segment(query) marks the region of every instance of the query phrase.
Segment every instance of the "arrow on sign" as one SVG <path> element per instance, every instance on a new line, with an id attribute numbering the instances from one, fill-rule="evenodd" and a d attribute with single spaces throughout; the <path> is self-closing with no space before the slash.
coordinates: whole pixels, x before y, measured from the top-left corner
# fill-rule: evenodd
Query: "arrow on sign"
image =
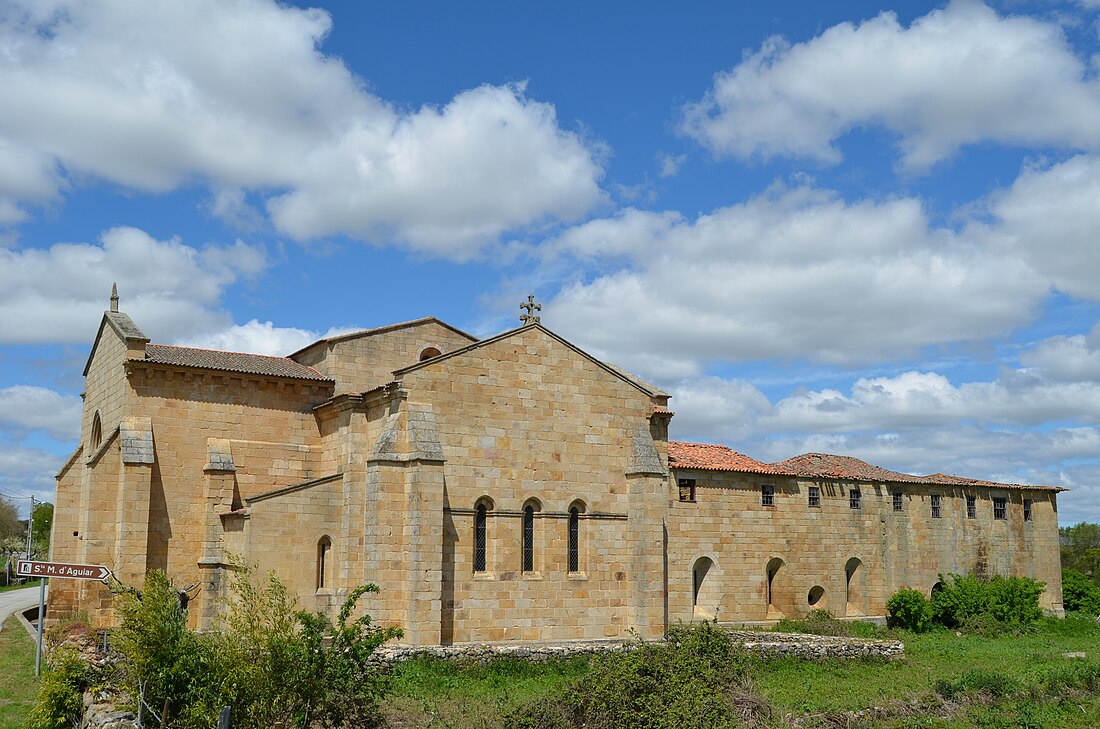
<path id="1" fill-rule="evenodd" d="M 106 584 L 113 574 L 110 569 L 102 565 L 92 565 L 21 560 L 17 562 L 16 574 L 21 576 L 34 577 L 79 579 L 100 581 Z"/>

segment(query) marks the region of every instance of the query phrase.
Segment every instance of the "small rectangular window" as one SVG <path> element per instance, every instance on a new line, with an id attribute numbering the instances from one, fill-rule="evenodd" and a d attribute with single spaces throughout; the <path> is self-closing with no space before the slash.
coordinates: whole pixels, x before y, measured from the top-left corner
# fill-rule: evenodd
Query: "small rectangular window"
<path id="1" fill-rule="evenodd" d="M 976 519 L 976 496 L 969 494 L 966 497 L 966 503 L 967 519 Z"/>
<path id="2" fill-rule="evenodd" d="M 899 512 L 903 510 L 903 496 L 901 492 L 896 491 L 892 493 L 893 505 L 893 510 Z"/>
<path id="3" fill-rule="evenodd" d="M 678 479 L 679 499 L 682 502 L 696 502 L 696 481 L 693 479 Z"/>
<path id="4" fill-rule="evenodd" d="M 1006 499 L 1002 497 L 994 497 L 993 502 L 994 520 L 1005 520 L 1007 515 L 1006 503 Z"/>
<path id="5" fill-rule="evenodd" d="M 853 488 L 849 490 L 850 505 L 850 509 L 861 509 L 861 491 L 857 488 Z"/>
<path id="6" fill-rule="evenodd" d="M 761 502 L 762 506 L 774 506 L 774 485 L 761 485 Z"/>
<path id="7" fill-rule="evenodd" d="M 1024 521 L 1032 521 L 1032 501 L 1027 499 L 1023 500 L 1023 515 Z"/>
<path id="8" fill-rule="evenodd" d="M 936 494 L 931 494 L 931 514 L 932 518 L 941 518 L 941 496 Z"/>
<path id="9" fill-rule="evenodd" d="M 812 486 L 808 488 L 808 506 L 812 508 L 818 508 L 821 504 L 820 487 Z"/>

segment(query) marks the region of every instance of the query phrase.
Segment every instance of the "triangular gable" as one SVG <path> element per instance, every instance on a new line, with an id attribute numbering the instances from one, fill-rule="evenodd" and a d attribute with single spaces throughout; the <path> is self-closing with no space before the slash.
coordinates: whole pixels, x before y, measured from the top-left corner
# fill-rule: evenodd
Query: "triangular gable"
<path id="1" fill-rule="evenodd" d="M 105 311 L 98 330 L 83 372 L 83 376 L 87 376 L 92 361 L 105 328 L 109 326 L 114 334 L 129 346 L 130 342 L 145 344 L 151 341 L 125 313 L 114 311 Z"/>
<path id="2" fill-rule="evenodd" d="M 433 365 L 448 359 L 461 356 L 482 347 L 494 344 L 512 337 L 519 333 L 535 328 L 596 365 L 610 374 L 650 397 L 668 397 L 666 393 L 655 388 L 647 387 L 645 383 L 596 358 L 570 342 L 538 323 L 523 325 L 490 338 L 477 341 L 469 345 L 415 364 L 394 371 L 394 378 L 398 379 L 405 374 L 427 366 Z"/>
<path id="3" fill-rule="evenodd" d="M 476 337 L 444 322 L 433 316 L 429 316 L 413 320 L 354 332 L 318 340 L 288 355 L 287 358 L 292 359 L 301 354 L 320 345 L 329 345 L 365 337 L 373 336 L 411 327 L 434 323 L 474 342 L 479 341 Z"/>

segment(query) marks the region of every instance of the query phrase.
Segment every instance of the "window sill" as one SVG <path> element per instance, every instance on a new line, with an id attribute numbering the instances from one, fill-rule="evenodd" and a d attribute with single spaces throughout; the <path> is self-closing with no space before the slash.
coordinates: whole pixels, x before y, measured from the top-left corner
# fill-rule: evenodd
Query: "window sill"
<path id="1" fill-rule="evenodd" d="M 529 580 L 534 581 L 541 581 L 544 579 L 541 573 L 532 571 L 534 572 L 521 572 L 521 579 Z"/>
<path id="2" fill-rule="evenodd" d="M 588 581 L 589 578 L 586 572 L 572 572 L 567 574 L 567 580 L 574 581 Z"/>
<path id="3" fill-rule="evenodd" d="M 334 589 L 326 587 L 324 588 L 320 588 L 315 591 L 315 595 L 322 596 L 330 596 L 334 594 Z"/>
<path id="4" fill-rule="evenodd" d="M 472 576 L 475 581 L 490 581 L 496 579 L 496 575 L 491 572 L 486 571 L 484 572 L 474 572 Z"/>

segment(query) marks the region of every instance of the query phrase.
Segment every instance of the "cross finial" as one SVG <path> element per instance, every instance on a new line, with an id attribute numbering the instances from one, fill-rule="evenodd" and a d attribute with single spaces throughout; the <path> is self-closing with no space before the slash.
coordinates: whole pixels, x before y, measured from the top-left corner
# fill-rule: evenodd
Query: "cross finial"
<path id="1" fill-rule="evenodd" d="M 526 311 L 518 317 L 523 325 L 539 323 L 541 318 L 532 313 L 536 311 L 541 311 L 542 305 L 534 303 L 534 295 L 529 295 L 526 303 L 521 303 L 520 308 Z"/>
<path id="2" fill-rule="evenodd" d="M 114 312 L 118 312 L 119 297 L 117 290 L 117 283 L 112 283 L 112 290 L 110 300 L 110 311 Z"/>

